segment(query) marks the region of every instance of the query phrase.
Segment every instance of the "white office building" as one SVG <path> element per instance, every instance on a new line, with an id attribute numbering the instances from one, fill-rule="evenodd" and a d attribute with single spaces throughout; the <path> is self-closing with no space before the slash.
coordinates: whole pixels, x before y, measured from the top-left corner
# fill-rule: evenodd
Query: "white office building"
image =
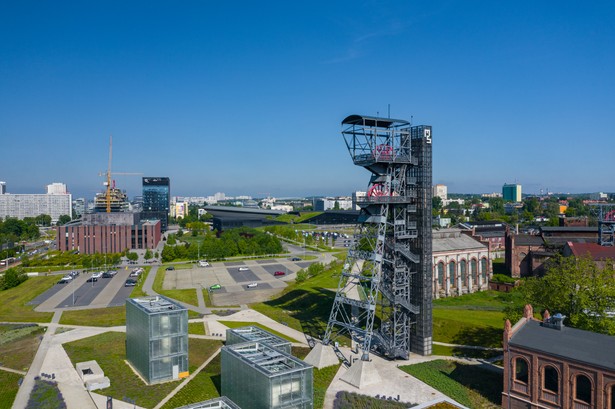
<path id="1" fill-rule="evenodd" d="M 54 183 L 47 185 L 47 194 L 67 194 L 67 188 L 65 184 L 61 183 L 54 182 Z"/>

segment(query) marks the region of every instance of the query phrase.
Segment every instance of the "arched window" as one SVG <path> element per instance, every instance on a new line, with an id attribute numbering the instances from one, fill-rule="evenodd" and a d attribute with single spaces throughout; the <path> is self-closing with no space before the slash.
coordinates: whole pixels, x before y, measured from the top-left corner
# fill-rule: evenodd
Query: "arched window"
<path id="1" fill-rule="evenodd" d="M 481 273 L 484 280 L 486 280 L 487 276 L 488 263 L 486 258 L 483 257 L 481 260 Z"/>
<path id="2" fill-rule="evenodd" d="M 443 284 L 444 275 L 445 271 L 444 263 L 443 262 L 439 262 L 437 266 L 438 283 L 442 286 Z"/>
<path id="3" fill-rule="evenodd" d="M 466 268 L 467 263 L 466 260 L 461 260 L 459 264 L 459 269 L 461 277 L 462 283 L 462 285 L 467 285 L 467 266 Z"/>
<path id="4" fill-rule="evenodd" d="M 609 408 L 611 409 L 615 409 L 615 384 L 614 384 L 609 387 L 610 392 L 610 404 Z"/>
<path id="5" fill-rule="evenodd" d="M 518 357 L 515 360 L 515 380 L 522 383 L 527 384 L 528 382 L 529 377 L 529 373 L 527 361 L 522 358 Z"/>
<path id="6" fill-rule="evenodd" d="M 477 284 L 478 280 L 478 263 L 476 259 L 472 259 L 470 262 L 470 267 L 471 275 L 475 283 L 476 282 Z"/>
<path id="7" fill-rule="evenodd" d="M 543 374 L 543 388 L 555 394 L 559 394 L 559 378 L 557 370 L 551 366 L 545 366 Z"/>
<path id="8" fill-rule="evenodd" d="M 575 383 L 575 399 L 583 402 L 589 405 L 593 404 L 592 403 L 592 387 L 590 379 L 584 375 L 577 375 Z"/>
<path id="9" fill-rule="evenodd" d="M 454 261 L 450 261 L 448 271 L 450 282 L 451 287 L 455 287 L 455 263 Z"/>

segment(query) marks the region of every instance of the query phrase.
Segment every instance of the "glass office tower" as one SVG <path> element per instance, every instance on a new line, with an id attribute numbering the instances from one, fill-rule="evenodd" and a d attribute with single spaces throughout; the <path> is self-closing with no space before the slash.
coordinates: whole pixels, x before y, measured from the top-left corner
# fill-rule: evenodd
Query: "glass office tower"
<path id="1" fill-rule="evenodd" d="M 161 221 L 161 231 L 164 232 L 168 230 L 168 220 L 170 208 L 170 179 L 167 177 L 143 177 L 142 181 L 143 193 L 143 204 L 142 219 L 157 219 Z"/>
<path id="2" fill-rule="evenodd" d="M 188 316 L 187 309 L 165 297 L 159 296 L 126 299 L 126 353 L 127 359 L 134 368 L 149 384 L 184 378 L 189 375 L 188 358 Z"/>

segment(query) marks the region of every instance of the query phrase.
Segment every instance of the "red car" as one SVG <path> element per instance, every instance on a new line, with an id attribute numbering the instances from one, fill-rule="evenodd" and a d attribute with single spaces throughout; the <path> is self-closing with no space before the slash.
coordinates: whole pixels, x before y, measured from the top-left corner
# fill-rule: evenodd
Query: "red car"
<path id="1" fill-rule="evenodd" d="M 275 273 L 274 271 L 274 276 L 284 276 L 285 274 L 285 272 L 283 271 L 276 271 Z"/>

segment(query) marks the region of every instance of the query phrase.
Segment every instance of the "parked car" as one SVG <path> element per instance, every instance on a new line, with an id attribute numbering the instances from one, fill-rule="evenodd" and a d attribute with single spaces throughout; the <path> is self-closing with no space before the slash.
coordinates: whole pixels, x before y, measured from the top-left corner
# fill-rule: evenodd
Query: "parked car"
<path id="1" fill-rule="evenodd" d="M 200 260 L 198 263 L 200 267 L 206 267 L 210 266 L 210 263 L 204 260 Z"/>
<path id="2" fill-rule="evenodd" d="M 286 273 L 283 271 L 275 271 L 274 274 L 274 276 L 284 276 Z"/>
<path id="3" fill-rule="evenodd" d="M 87 282 L 96 282 L 98 281 L 98 277 L 97 277 L 91 276 L 93 277 L 89 277 L 86 281 Z"/>
<path id="4" fill-rule="evenodd" d="M 302 259 L 297 257 L 293 257 L 289 260 L 292 261 L 301 261 Z"/>
<path id="5" fill-rule="evenodd" d="M 167 271 L 171 271 L 175 270 L 175 267 L 173 266 L 170 266 L 166 267 L 166 269 Z"/>
<path id="6" fill-rule="evenodd" d="M 137 282 L 137 280 L 129 278 L 125 282 L 125 287 L 136 286 Z"/>
<path id="7" fill-rule="evenodd" d="M 117 273 L 117 271 L 107 271 L 103 273 L 102 278 L 110 278 L 114 277 Z"/>
<path id="8" fill-rule="evenodd" d="M 247 267 L 239 267 L 239 269 L 237 270 L 242 271 L 247 271 L 250 269 Z"/>
<path id="9" fill-rule="evenodd" d="M 73 278 L 79 276 L 80 273 L 77 271 L 72 271 L 70 274 Z"/>
<path id="10" fill-rule="evenodd" d="M 66 280 L 64 281 L 70 282 L 73 278 L 74 277 L 70 274 L 66 274 L 68 275 L 63 276 L 62 280 Z"/>
<path id="11" fill-rule="evenodd" d="M 103 276 L 103 272 L 96 272 L 92 274 L 92 278 L 98 279 L 102 277 Z"/>
<path id="12" fill-rule="evenodd" d="M 248 283 L 247 288 L 254 288 L 258 286 L 258 283 L 256 282 L 254 282 L 249 284 Z"/>
<path id="13" fill-rule="evenodd" d="M 58 284 L 65 284 L 70 282 L 72 280 L 66 280 L 63 278 L 56 283 Z"/>
<path id="14" fill-rule="evenodd" d="M 217 290 L 222 288 L 220 284 L 215 284 L 211 286 L 208 288 L 211 290 Z"/>
<path id="15" fill-rule="evenodd" d="M 142 273 L 144 270 L 140 268 L 137 268 L 132 270 L 129 276 L 132 277 L 139 277 Z"/>

